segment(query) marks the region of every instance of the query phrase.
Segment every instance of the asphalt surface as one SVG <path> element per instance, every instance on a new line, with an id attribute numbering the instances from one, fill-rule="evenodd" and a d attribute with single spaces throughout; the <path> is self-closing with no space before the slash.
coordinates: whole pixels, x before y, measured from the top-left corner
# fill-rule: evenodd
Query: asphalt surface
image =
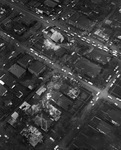
<path id="1" fill-rule="evenodd" d="M 31 55 L 36 59 L 41 61 L 42 60 L 49 66 L 55 70 L 56 70 L 61 73 L 65 76 L 67 77 L 67 76 L 73 80 L 75 80 L 81 84 L 81 86 L 87 89 L 93 93 L 94 93 L 94 96 L 92 101 L 85 107 L 84 112 L 82 118 L 80 118 L 80 120 L 81 122 L 84 118 L 87 111 L 91 110 L 92 107 L 97 103 L 99 99 L 103 98 L 108 100 L 109 101 L 113 103 L 120 108 L 121 108 L 121 101 L 116 99 L 115 97 L 111 96 L 108 92 L 109 89 L 114 80 L 120 75 L 120 72 L 117 73 L 111 80 L 104 89 L 100 89 L 93 85 L 84 81 L 80 78 L 74 75 L 69 68 L 65 67 L 61 67 L 59 64 L 55 63 L 51 60 L 35 51 L 36 50 L 27 47 L 27 46 L 20 43 L 6 34 L 4 32 L 0 31 L 0 36 L 1 36 L 16 43 L 16 45 Z M 10 4 L 11 7 L 16 9 L 28 15 L 30 15 L 34 18 L 43 23 L 45 27 L 48 26 L 57 26 L 62 30 L 66 32 L 72 36 L 74 38 L 79 38 L 80 40 L 85 42 L 94 47 L 98 47 L 98 48 L 107 52 L 109 51 L 108 46 L 106 46 L 97 40 L 92 38 L 93 37 L 89 37 L 91 36 L 86 37 L 77 33 L 73 32 L 69 30 L 68 29 L 68 28 L 63 26 L 56 21 L 53 21 L 49 19 L 43 19 L 39 17 L 40 16 L 35 14 L 35 13 L 28 11 L 26 7 L 22 6 L 23 5 L 17 6 L 17 5 L 10 2 L 10 0 L 9 1 L 9 3 L 7 0 L 3 0 L 7 3 Z M 64 143 L 61 143 L 61 147 L 63 144 Z M 69 136 L 65 137 L 68 138 L 68 137 Z M 4 22 L 6 21 L 5 19 Z M 79 109 L 77 112 L 78 113 Z"/>
<path id="2" fill-rule="evenodd" d="M 43 59 L 46 64 L 52 68 L 55 69 L 64 75 L 69 77 L 74 80 L 76 79 L 78 83 L 79 82 L 80 82 L 82 86 L 94 93 L 95 93 L 95 95 L 93 99 L 93 101 L 91 101 L 92 106 L 101 98 L 105 98 L 119 106 L 121 109 L 121 102 L 116 100 L 116 98 L 111 96 L 108 94 L 108 90 L 113 81 L 116 77 L 115 75 L 113 78 L 114 79 L 110 81 L 111 82 L 107 84 L 106 88 L 102 90 L 84 81 L 78 77 L 73 74 L 69 68 L 65 67 L 62 68 L 59 64 L 55 63 L 46 57 L 40 54 L 34 50 L 32 50 L 24 45 L 23 45 L 14 39 L 15 44 L 16 43 L 19 43 L 19 46 L 23 48 L 25 51 L 33 56 L 37 59 L 41 61 Z M 45 27 L 48 26 L 56 26 L 67 33 L 71 35 L 71 36 L 75 38 L 79 38 L 80 40 L 85 42 L 94 47 L 96 47 L 104 51 L 109 52 L 108 46 L 106 46 L 99 41 L 95 39 L 94 39 L 90 36 L 84 36 L 77 34 L 79 33 L 72 32 L 70 29 L 69 31 L 66 25 L 66 27 L 61 25 L 60 23 L 54 20 L 53 22 L 51 19 L 43 18 L 41 18 L 41 16 L 34 13 L 35 12 L 28 11 L 28 10 L 25 6 L 16 4 L 9 1 L 4 0 L 4 2 L 9 4 L 11 7 L 16 9 L 28 15 L 30 15 L 34 18 L 41 22 Z M 105 18 L 105 20 L 109 18 L 112 13 Z M 115 12 L 115 8 L 114 6 L 114 10 Z"/>

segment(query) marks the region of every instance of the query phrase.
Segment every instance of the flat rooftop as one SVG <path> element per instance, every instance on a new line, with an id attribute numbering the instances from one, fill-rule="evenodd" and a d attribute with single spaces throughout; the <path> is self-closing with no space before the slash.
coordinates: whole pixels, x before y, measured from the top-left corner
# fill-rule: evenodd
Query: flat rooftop
<path id="1" fill-rule="evenodd" d="M 82 74 L 85 74 L 91 77 L 92 78 L 96 77 L 100 72 L 101 71 L 101 67 L 97 65 L 92 63 L 93 62 L 88 61 L 85 59 L 82 58 L 80 59 L 76 62 L 75 66 L 80 73 L 81 70 Z"/>
<path id="2" fill-rule="evenodd" d="M 33 57 L 27 54 L 25 55 L 17 61 L 18 64 L 25 68 L 27 68 L 29 64 L 33 59 Z"/>
<path id="3" fill-rule="evenodd" d="M 9 69 L 9 72 L 16 76 L 18 78 L 19 78 L 27 71 L 25 69 L 20 66 L 16 64 L 12 65 Z"/>
<path id="4" fill-rule="evenodd" d="M 28 70 L 33 74 L 37 76 L 41 73 L 43 73 L 45 71 L 46 67 L 43 63 L 39 61 L 37 61 L 33 62 L 29 67 Z"/>
<path id="5" fill-rule="evenodd" d="M 1 83 L 0 85 L 0 96 L 3 96 L 7 91 L 7 90 Z"/>

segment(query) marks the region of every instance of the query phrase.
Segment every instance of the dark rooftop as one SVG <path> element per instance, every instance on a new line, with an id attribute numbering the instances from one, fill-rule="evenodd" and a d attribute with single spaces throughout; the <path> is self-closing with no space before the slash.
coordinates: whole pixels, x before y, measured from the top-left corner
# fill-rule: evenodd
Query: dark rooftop
<path id="1" fill-rule="evenodd" d="M 33 57 L 27 54 L 25 55 L 17 61 L 18 64 L 25 68 L 27 68 L 29 64 L 33 59 Z"/>
<path id="2" fill-rule="evenodd" d="M 13 76 L 9 73 L 7 74 L 5 74 L 1 79 L 9 88 L 13 88 L 12 87 L 16 81 Z"/>
<path id="3" fill-rule="evenodd" d="M 12 65 L 9 69 L 9 73 L 10 72 L 18 78 L 19 78 L 27 71 L 25 69 L 20 66 L 16 64 Z"/>
<path id="4" fill-rule="evenodd" d="M 1 83 L 0 85 L 0 96 L 3 96 L 7 91 L 7 90 Z"/>
<path id="5" fill-rule="evenodd" d="M 63 95 L 60 97 L 59 98 L 57 102 L 57 104 L 65 110 L 68 111 L 71 107 L 73 104 L 73 102 Z"/>
<path id="6" fill-rule="evenodd" d="M 81 58 L 83 59 L 78 60 L 75 65 L 78 71 L 78 69 L 81 71 L 85 74 L 86 74 L 92 78 L 96 77 L 100 72 L 101 71 L 101 67 L 97 65 L 92 63 L 93 62 L 87 61 L 88 60 Z"/>
<path id="7" fill-rule="evenodd" d="M 36 61 L 32 63 L 28 69 L 31 73 L 37 76 L 41 73 L 43 73 L 45 71 L 46 67 L 44 64 L 39 61 Z"/>
<path id="8" fill-rule="evenodd" d="M 44 4 L 50 7 L 55 8 L 53 7 L 57 6 L 57 3 L 56 3 L 51 0 L 45 0 Z"/>

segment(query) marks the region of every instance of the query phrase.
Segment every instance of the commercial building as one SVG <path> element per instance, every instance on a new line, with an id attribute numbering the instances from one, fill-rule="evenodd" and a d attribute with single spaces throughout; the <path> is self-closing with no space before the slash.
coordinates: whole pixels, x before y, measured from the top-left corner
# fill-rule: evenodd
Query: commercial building
<path id="1" fill-rule="evenodd" d="M 17 63 L 21 66 L 26 69 L 28 67 L 29 63 L 31 63 L 33 61 L 33 57 L 27 54 L 24 55 L 24 56 L 17 61 Z"/>
<path id="2" fill-rule="evenodd" d="M 20 66 L 16 64 L 12 65 L 9 69 L 9 72 L 16 76 L 18 78 L 22 77 L 26 72 L 26 70 Z"/>
<path id="3" fill-rule="evenodd" d="M 37 76 L 42 73 L 46 70 L 46 67 L 42 62 L 38 61 L 34 61 L 28 68 L 29 71 L 36 76 Z"/>

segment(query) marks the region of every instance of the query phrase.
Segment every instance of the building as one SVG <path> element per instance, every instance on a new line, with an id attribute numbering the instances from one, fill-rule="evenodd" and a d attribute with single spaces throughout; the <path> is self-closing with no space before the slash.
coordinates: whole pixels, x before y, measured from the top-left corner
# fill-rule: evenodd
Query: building
<path id="1" fill-rule="evenodd" d="M 37 116 L 33 119 L 36 125 L 41 127 L 42 130 L 46 132 L 48 131 L 52 123 L 52 120 L 46 115 L 48 114 L 42 113 L 37 115 L 35 115 Z"/>
<path id="2" fill-rule="evenodd" d="M 0 38 L 0 51 L 2 51 L 5 47 L 5 41 L 4 40 Z"/>
<path id="3" fill-rule="evenodd" d="M 46 70 L 46 67 L 42 62 L 38 61 L 34 61 L 28 68 L 29 71 L 36 76 L 37 76 L 42 73 Z"/>
<path id="4" fill-rule="evenodd" d="M 57 43 L 58 42 L 62 43 L 64 39 L 64 38 L 61 33 L 53 29 L 50 30 L 51 32 L 52 33 L 50 37 L 53 41 Z"/>
<path id="5" fill-rule="evenodd" d="M 45 0 L 44 5 L 48 6 L 49 7 L 53 8 L 57 6 L 57 3 L 51 0 Z"/>
<path id="6" fill-rule="evenodd" d="M 69 90 L 69 85 L 65 84 L 62 84 L 60 88 L 60 90 L 63 94 L 67 94 Z"/>
<path id="7" fill-rule="evenodd" d="M 62 48 L 58 49 L 56 52 L 55 50 L 55 55 L 60 58 L 64 56 L 68 51 L 68 50 L 64 48 Z"/>
<path id="8" fill-rule="evenodd" d="M 82 30 L 90 31 L 92 28 L 94 24 L 94 23 L 87 18 L 83 15 L 78 13 L 78 12 L 74 13 L 67 21 L 67 23 L 68 23 L 76 27 L 77 28 L 81 29 Z"/>
<path id="9" fill-rule="evenodd" d="M 56 100 L 57 105 L 64 109 L 66 111 L 67 111 L 72 107 L 73 103 L 73 102 L 63 95 L 62 96 L 61 95 L 57 101 Z"/>
<path id="10" fill-rule="evenodd" d="M 52 40 L 53 42 L 61 44 L 61 42 L 62 44 L 64 40 L 64 36 L 58 31 L 56 31 L 58 30 L 51 27 L 49 27 L 43 31 L 45 38 L 47 37 L 48 38 Z"/>
<path id="11" fill-rule="evenodd" d="M 80 90 L 76 87 L 72 87 L 66 84 L 63 84 L 60 89 L 62 93 L 63 93 L 68 96 L 72 99 L 76 99 L 80 93 Z"/>
<path id="12" fill-rule="evenodd" d="M 8 121 L 8 122 L 11 126 L 15 127 L 15 123 L 17 122 L 17 117 L 18 119 L 19 115 L 17 112 L 14 112 L 11 116 L 11 117 Z"/>
<path id="13" fill-rule="evenodd" d="M 20 107 L 19 108 L 25 111 L 29 109 L 31 106 L 30 104 L 25 101 L 24 101 Z"/>
<path id="14" fill-rule="evenodd" d="M 22 136 L 26 137 L 29 143 L 34 147 L 40 142 L 41 143 L 43 139 L 42 133 L 35 127 L 31 125 L 27 125 L 27 127 L 23 129 L 20 133 Z"/>
<path id="15" fill-rule="evenodd" d="M 16 64 L 12 65 L 9 69 L 9 72 L 16 76 L 18 78 L 22 77 L 26 72 L 26 70 L 20 66 Z"/>
<path id="16" fill-rule="evenodd" d="M 19 36 L 23 36 L 27 31 L 27 29 L 22 23 L 16 22 L 14 21 L 12 24 L 13 28 L 14 26 L 13 30 L 15 34 Z"/>
<path id="17" fill-rule="evenodd" d="M 7 91 L 7 89 L 3 86 L 4 84 L 4 82 L 0 80 L 0 96 L 3 96 Z"/>
<path id="18" fill-rule="evenodd" d="M 107 113 L 111 119 L 113 121 L 111 121 L 114 125 L 119 126 L 121 125 L 121 117 L 120 116 L 121 110 L 116 109 L 118 110 L 112 110 L 114 109 L 110 110 L 110 108 L 107 112 Z"/>
<path id="19" fill-rule="evenodd" d="M 80 90 L 76 87 L 72 88 L 74 87 L 69 87 L 69 90 L 67 94 L 70 98 L 75 99 L 79 96 L 80 92 Z"/>
<path id="20" fill-rule="evenodd" d="M 102 133 L 110 137 L 112 136 L 112 126 L 109 124 L 101 120 L 97 127 L 97 130 Z"/>
<path id="21" fill-rule="evenodd" d="M 21 66 L 26 69 L 31 62 L 33 61 L 33 57 L 27 54 L 24 55 L 24 56 L 17 61 L 17 63 Z"/>
<path id="22" fill-rule="evenodd" d="M 39 96 L 43 95 L 41 94 L 44 93 L 46 90 L 47 89 L 43 86 L 41 86 L 36 92 L 37 95 Z"/>
<path id="23" fill-rule="evenodd" d="M 3 74 L 5 75 L 1 77 L 1 79 L 5 84 L 6 85 L 10 88 L 12 88 L 12 87 L 16 82 L 16 81 L 13 76 L 9 73 L 5 74 Z"/>
<path id="24" fill-rule="evenodd" d="M 16 83 L 17 84 L 14 84 L 12 88 L 12 92 L 17 96 L 15 97 L 22 98 L 28 94 L 29 92 L 30 91 L 21 85 Z"/>
<path id="25" fill-rule="evenodd" d="M 101 51 L 97 48 L 94 48 L 91 52 L 86 54 L 85 56 L 89 59 L 94 61 L 100 64 L 105 65 L 109 62 L 110 62 L 111 58 L 111 55 L 107 53 Z"/>
<path id="26" fill-rule="evenodd" d="M 94 37 L 97 38 L 97 39 L 105 42 L 106 41 L 107 42 L 110 38 L 113 33 L 111 28 L 106 27 L 102 27 L 104 28 L 98 29 L 94 32 Z"/>
<path id="27" fill-rule="evenodd" d="M 78 73 L 82 76 L 82 75 L 89 78 L 94 78 L 100 73 L 101 69 L 101 67 L 91 62 L 86 60 L 87 59 L 80 58 L 82 59 L 80 59 L 76 62 L 75 67 Z"/>
<path id="28" fill-rule="evenodd" d="M 8 17 L 12 12 L 11 8 L 7 5 L 5 4 L 4 6 L 1 2 L 0 4 L 0 21 L 1 21 Z"/>
<path id="29" fill-rule="evenodd" d="M 43 105 L 43 109 L 44 109 L 46 113 L 48 113 L 53 121 L 58 121 L 59 120 L 61 115 L 61 111 L 59 110 L 54 106 L 50 103 L 51 102 L 47 100 L 44 102 L 43 100 L 43 104 L 41 105 Z"/>

